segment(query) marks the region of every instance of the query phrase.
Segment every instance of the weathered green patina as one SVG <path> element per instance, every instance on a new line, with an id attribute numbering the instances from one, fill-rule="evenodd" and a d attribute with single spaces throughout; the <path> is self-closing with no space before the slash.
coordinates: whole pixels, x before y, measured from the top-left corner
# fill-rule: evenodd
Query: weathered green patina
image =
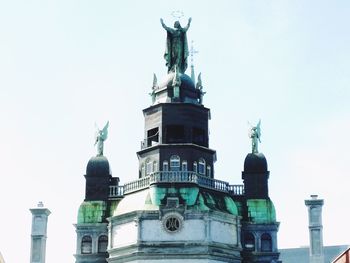
<path id="1" fill-rule="evenodd" d="M 206 211 L 211 210 L 224 212 L 229 213 L 234 215 L 238 215 L 238 211 L 235 203 L 232 199 L 232 198 L 226 195 L 215 193 L 208 192 L 204 190 L 201 190 L 196 203 L 197 208 L 202 211 Z"/>
<path id="2" fill-rule="evenodd" d="M 81 204 L 78 213 L 78 218 L 77 222 L 78 224 L 87 223 L 99 223 L 103 222 L 104 217 L 107 207 L 107 205 L 105 201 L 86 201 Z"/>
<path id="3" fill-rule="evenodd" d="M 249 215 L 251 221 L 255 223 L 272 223 L 276 222 L 276 215 L 275 208 L 271 200 L 261 199 L 249 199 L 248 201 L 247 199 L 248 217 Z"/>
<path id="4" fill-rule="evenodd" d="M 195 204 L 198 195 L 199 189 L 198 187 L 182 187 L 178 188 L 172 187 L 160 187 L 156 186 L 158 187 L 151 187 L 150 190 L 150 196 L 153 204 L 158 206 L 161 205 L 163 200 L 164 200 L 165 196 L 178 196 L 182 198 L 180 199 L 183 199 L 187 206 L 191 206 Z"/>

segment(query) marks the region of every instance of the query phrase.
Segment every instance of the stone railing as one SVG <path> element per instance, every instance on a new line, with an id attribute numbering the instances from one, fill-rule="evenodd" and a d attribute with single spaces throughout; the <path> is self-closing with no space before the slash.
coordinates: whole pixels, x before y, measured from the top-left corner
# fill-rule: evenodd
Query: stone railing
<path id="1" fill-rule="evenodd" d="M 244 185 L 229 185 L 228 189 L 228 193 L 232 195 L 239 196 L 243 196 L 244 194 Z"/>
<path id="2" fill-rule="evenodd" d="M 109 186 L 109 197 L 110 199 L 119 198 L 124 196 L 124 186 Z"/>
<path id="3" fill-rule="evenodd" d="M 227 182 L 215 179 L 209 178 L 194 172 L 190 171 L 160 171 L 151 174 L 145 177 L 125 184 L 123 190 L 122 190 L 125 194 L 141 190 L 149 187 L 150 185 L 155 184 L 183 183 L 192 183 L 201 187 L 222 192 L 228 193 L 232 195 L 244 195 L 244 185 L 229 185 Z"/>

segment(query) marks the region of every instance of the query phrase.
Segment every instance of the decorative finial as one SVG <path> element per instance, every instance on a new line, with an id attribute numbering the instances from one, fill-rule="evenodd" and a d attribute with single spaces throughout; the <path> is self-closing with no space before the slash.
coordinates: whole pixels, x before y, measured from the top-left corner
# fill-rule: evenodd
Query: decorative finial
<path id="1" fill-rule="evenodd" d="M 103 154 L 104 142 L 107 138 L 108 134 L 109 120 L 101 131 L 100 131 L 95 123 L 96 128 L 95 139 L 95 144 L 93 145 L 97 145 L 97 156 L 102 156 Z"/>
<path id="2" fill-rule="evenodd" d="M 206 92 L 203 91 L 203 87 L 201 77 L 201 73 L 199 73 L 197 81 L 196 88 L 197 89 L 199 90 L 199 96 L 200 94 L 199 103 L 202 104 L 203 104 L 203 98 L 206 93 Z"/>
<path id="3" fill-rule="evenodd" d="M 260 126 L 261 124 L 261 120 L 259 120 L 258 124 L 255 126 L 250 125 L 251 127 L 249 131 L 249 136 L 252 140 L 252 153 L 258 153 L 258 145 L 259 141 L 261 144 L 260 136 L 261 138 L 261 130 Z"/>
<path id="4" fill-rule="evenodd" d="M 180 73 L 184 73 L 187 68 L 187 58 L 189 54 L 187 39 L 186 33 L 190 26 L 191 18 L 189 18 L 188 23 L 186 27 L 182 28 L 179 21 L 174 22 L 174 28 L 167 27 L 161 17 L 160 21 L 163 28 L 167 31 L 166 48 L 164 55 L 166 61 L 166 65 L 168 68 L 168 72 L 174 72 L 176 65 Z"/>
<path id="5" fill-rule="evenodd" d="M 173 93 L 173 97 L 176 99 L 180 97 L 180 89 L 181 83 L 180 74 L 179 74 L 177 65 L 175 65 L 173 81 L 172 80 Z"/>
<path id="6" fill-rule="evenodd" d="M 156 103 L 155 102 L 156 96 L 155 92 L 158 88 L 157 79 L 155 72 L 153 75 L 153 79 L 152 92 L 148 94 L 152 97 L 152 104 Z"/>
<path id="7" fill-rule="evenodd" d="M 40 208 L 44 207 L 44 205 L 42 201 L 39 201 L 37 205 L 38 208 Z"/>

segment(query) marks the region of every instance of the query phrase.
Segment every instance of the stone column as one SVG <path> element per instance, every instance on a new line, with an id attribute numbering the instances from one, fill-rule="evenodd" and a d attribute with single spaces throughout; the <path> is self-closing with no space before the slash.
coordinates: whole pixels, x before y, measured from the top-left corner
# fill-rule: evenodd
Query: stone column
<path id="1" fill-rule="evenodd" d="M 309 251 L 310 263 L 324 263 L 323 243 L 322 216 L 322 207 L 325 201 L 321 199 L 317 199 L 318 195 L 311 195 L 311 199 L 305 200 L 305 204 L 308 208 L 309 226 L 309 231 L 310 247 Z"/>
<path id="2" fill-rule="evenodd" d="M 46 209 L 41 201 L 36 208 L 30 209 L 32 215 L 32 219 L 31 242 L 31 246 L 30 263 L 45 263 L 46 245 L 47 231 L 47 227 L 48 217 L 51 212 L 47 208 Z"/>

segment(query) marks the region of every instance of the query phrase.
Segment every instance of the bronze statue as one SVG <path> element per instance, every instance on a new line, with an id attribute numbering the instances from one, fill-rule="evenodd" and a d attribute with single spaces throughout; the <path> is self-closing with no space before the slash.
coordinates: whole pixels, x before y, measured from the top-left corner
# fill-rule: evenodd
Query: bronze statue
<path id="1" fill-rule="evenodd" d="M 187 68 L 187 58 L 189 53 L 186 33 L 189 27 L 191 22 L 191 18 L 189 18 L 188 23 L 186 27 L 182 28 L 179 21 L 174 22 L 174 28 L 170 28 L 165 25 L 163 19 L 160 19 L 161 23 L 163 27 L 167 32 L 166 48 L 164 56 L 168 68 L 168 72 L 175 71 L 175 66 L 177 66 L 177 70 L 181 73 L 185 72 Z"/>
<path id="2" fill-rule="evenodd" d="M 261 127 L 261 120 L 259 120 L 258 124 L 255 126 L 250 125 L 252 126 L 251 127 L 249 132 L 249 136 L 252 140 L 252 153 L 258 153 L 258 143 L 262 141 L 260 140 L 261 136 L 261 130 L 260 125 Z"/>
<path id="3" fill-rule="evenodd" d="M 109 120 L 101 131 L 100 129 L 99 129 L 95 123 L 96 128 L 95 139 L 95 147 L 97 144 L 97 156 L 102 156 L 103 154 L 104 142 L 107 138 L 108 134 Z"/>

